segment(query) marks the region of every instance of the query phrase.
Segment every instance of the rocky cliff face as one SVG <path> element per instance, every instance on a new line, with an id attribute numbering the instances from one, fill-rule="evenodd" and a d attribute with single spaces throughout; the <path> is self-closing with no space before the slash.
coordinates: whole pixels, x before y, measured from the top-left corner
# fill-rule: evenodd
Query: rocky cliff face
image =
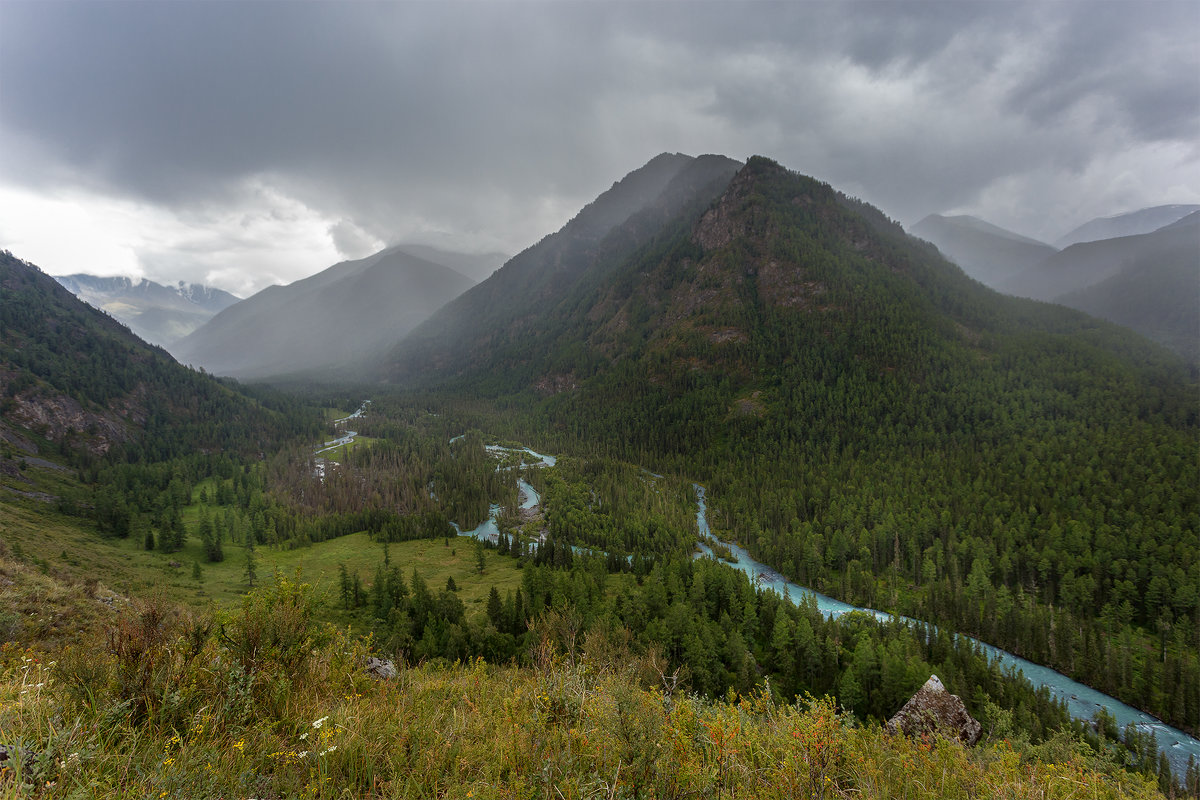
<path id="1" fill-rule="evenodd" d="M 887 723 L 887 731 L 892 734 L 902 733 L 911 737 L 933 734 L 959 741 L 968 746 L 976 745 L 982 736 L 982 725 L 969 714 L 960 698 L 947 692 L 937 675 L 932 675 L 922 687 Z"/>

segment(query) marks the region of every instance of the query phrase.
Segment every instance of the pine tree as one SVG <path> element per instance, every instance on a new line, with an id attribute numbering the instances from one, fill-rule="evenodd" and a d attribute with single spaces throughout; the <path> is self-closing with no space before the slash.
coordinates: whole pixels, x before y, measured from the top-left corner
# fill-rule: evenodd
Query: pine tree
<path id="1" fill-rule="evenodd" d="M 502 602 L 499 594 L 495 586 L 492 586 L 489 593 L 486 610 L 488 618 L 497 629 L 502 629 L 502 624 L 504 611 Z"/>
<path id="2" fill-rule="evenodd" d="M 257 576 L 257 566 L 255 552 L 251 546 L 246 549 L 246 558 L 245 573 L 250 587 L 255 588 Z"/>

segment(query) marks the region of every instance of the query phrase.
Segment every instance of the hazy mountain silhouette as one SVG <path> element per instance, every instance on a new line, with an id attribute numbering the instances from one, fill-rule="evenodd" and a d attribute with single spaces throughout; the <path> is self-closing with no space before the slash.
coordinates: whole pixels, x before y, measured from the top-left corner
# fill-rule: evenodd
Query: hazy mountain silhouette
<path id="1" fill-rule="evenodd" d="M 1175 204 L 1152 207 L 1109 217 L 1097 218 L 1086 223 L 1068 233 L 1055 242 L 1056 248 L 1063 249 L 1073 244 L 1092 241 L 1150 233 L 1174 222 L 1200 209 L 1200 205 Z"/>
<path id="2" fill-rule="evenodd" d="M 400 247 L 392 247 L 360 260 L 341 262 L 317 274 L 285 286 L 272 286 L 224 310 L 171 349 L 181 362 L 201 366 L 215 374 L 254 379 L 341 368 L 385 351 L 435 310 L 470 287 L 473 281 L 447 266 L 415 256 Z"/>
<path id="3" fill-rule="evenodd" d="M 912 227 L 911 233 L 935 244 L 942 253 L 961 267 L 967 274 L 995 289 L 1012 277 L 1039 263 L 1056 252 L 1055 248 L 1036 240 L 1025 237 L 968 215 L 954 216 L 929 215 Z"/>
<path id="4" fill-rule="evenodd" d="M 1105 242 L 1097 242 L 1089 256 L 1100 262 L 1107 257 L 1106 249 L 1113 249 L 1119 253 L 1121 265 L 1117 271 L 1093 284 L 1055 297 L 1055 301 L 1131 328 L 1175 350 L 1193 363 L 1200 363 L 1200 210 L 1145 237 L 1127 237 L 1107 241 L 1111 248 L 1102 248 Z"/>

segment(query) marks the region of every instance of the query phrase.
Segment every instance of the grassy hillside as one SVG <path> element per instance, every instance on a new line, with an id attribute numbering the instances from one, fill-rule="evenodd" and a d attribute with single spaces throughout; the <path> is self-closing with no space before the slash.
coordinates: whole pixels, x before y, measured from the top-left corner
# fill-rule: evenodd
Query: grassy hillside
<path id="1" fill-rule="evenodd" d="M 5 645 L 0 650 L 0 726 L 12 756 L 0 775 L 0 797 L 306 797 L 313 798 L 538 797 L 975 798 L 1145 798 L 1159 796 L 1154 785 L 1061 738 L 1036 747 L 1000 726 L 973 751 L 945 741 L 887 737 L 877 725 L 857 725 L 828 702 L 809 699 L 784 706 L 762 691 L 708 701 L 672 687 L 657 656 L 633 653 L 619 636 L 595 633 L 571 645 L 555 616 L 542 621 L 532 653 L 533 668 L 443 663 L 404 668 L 395 679 L 378 683 L 365 673 L 366 643 L 315 622 L 311 595 L 306 587 L 282 579 L 249 596 L 239 607 L 212 619 L 156 603 L 135 602 L 117 616 L 100 646 L 69 648 L 50 655 Z"/>

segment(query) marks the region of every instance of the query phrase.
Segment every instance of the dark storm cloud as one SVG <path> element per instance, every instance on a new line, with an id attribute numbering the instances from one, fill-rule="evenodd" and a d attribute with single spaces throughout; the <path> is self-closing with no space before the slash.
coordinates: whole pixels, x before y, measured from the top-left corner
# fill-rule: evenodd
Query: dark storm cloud
<path id="1" fill-rule="evenodd" d="M 1195 132 L 1200 129 L 1198 14 L 1193 3 L 528 3 L 14 2 L 0 0 L 0 154 L 0 181 L 46 190 L 69 184 L 177 209 L 243 201 L 247 179 L 286 194 L 325 219 L 323 230 L 345 255 L 381 241 L 415 236 L 519 249 L 552 230 L 595 194 L 660 151 L 721 152 L 739 158 L 760 152 L 871 200 L 907 222 L 931 212 L 967 208 L 1050 239 L 1091 211 L 1070 181 L 1086 175 L 1091 202 L 1157 204 L 1198 190 Z M 1128 173 L 1117 188 L 1097 192 L 1110 162 Z M 1155 146 L 1159 162 L 1135 169 L 1128 153 Z"/>

